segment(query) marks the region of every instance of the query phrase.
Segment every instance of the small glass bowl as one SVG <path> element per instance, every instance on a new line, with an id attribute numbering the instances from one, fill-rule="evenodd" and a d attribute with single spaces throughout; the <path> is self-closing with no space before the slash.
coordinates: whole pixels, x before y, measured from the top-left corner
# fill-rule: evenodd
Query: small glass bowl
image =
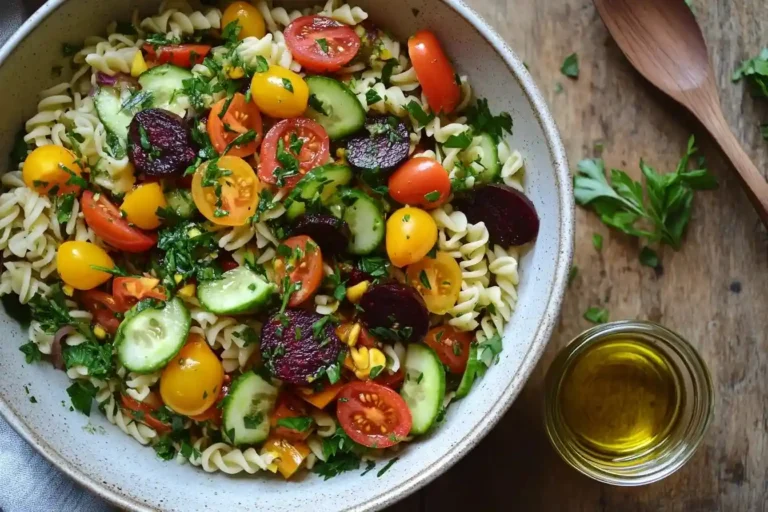
<path id="1" fill-rule="evenodd" d="M 545 427 L 552 445 L 564 460 L 574 468 L 587 476 L 604 483 L 620 486 L 644 485 L 663 479 L 684 465 L 692 456 L 699 445 L 713 417 L 714 407 L 714 391 L 710 375 L 704 362 L 694 348 L 677 334 L 655 323 L 643 321 L 621 321 L 596 326 L 584 332 L 569 343 L 558 355 L 548 370 L 545 383 Z M 593 345 L 612 339 L 633 340 L 645 342 L 658 350 L 665 356 L 675 375 L 680 404 L 679 418 L 665 438 L 650 450 L 635 458 L 612 462 L 597 456 L 581 443 L 565 422 L 560 407 L 560 396 L 563 380 L 574 361 Z"/>

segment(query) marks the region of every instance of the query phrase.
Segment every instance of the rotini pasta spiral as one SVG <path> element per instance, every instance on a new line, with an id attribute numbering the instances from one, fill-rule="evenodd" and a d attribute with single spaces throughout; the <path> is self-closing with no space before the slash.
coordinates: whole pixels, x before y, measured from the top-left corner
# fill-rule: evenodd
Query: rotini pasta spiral
<path id="1" fill-rule="evenodd" d="M 523 192 L 523 182 L 522 184 L 524 162 L 523 158 L 519 151 L 511 151 L 507 142 L 503 141 L 498 144 L 498 154 L 502 167 L 500 176 L 505 184 Z"/>
<path id="2" fill-rule="evenodd" d="M 459 264 L 462 270 L 462 275 L 463 281 L 469 284 L 478 283 L 483 286 L 487 286 L 489 282 L 488 267 L 486 259 L 486 250 L 489 239 L 489 233 L 484 223 L 481 222 L 473 225 L 469 223 L 464 243 L 460 249 L 463 259 Z"/>
<path id="3" fill-rule="evenodd" d="M 210 473 L 220 471 L 232 475 L 244 472 L 251 474 L 255 474 L 259 471 L 267 470 L 274 473 L 277 469 L 274 462 L 278 455 L 270 451 L 260 454 L 253 448 L 249 448 L 244 451 L 233 447 L 225 443 L 215 443 L 203 451 L 201 455 L 201 466 L 203 470 Z"/>
<path id="4" fill-rule="evenodd" d="M 461 212 L 453 210 L 450 204 L 446 204 L 436 209 L 432 210 L 431 214 L 438 228 L 438 248 L 442 251 L 446 252 L 456 259 L 462 259 L 462 254 L 461 249 L 463 240 L 467 233 L 469 224 L 465 214 Z"/>
<path id="5" fill-rule="evenodd" d="M 104 413 L 108 421 L 143 445 L 149 444 L 158 436 L 155 430 L 126 416 L 121 408 L 117 403 L 114 397 L 114 393 L 110 390 L 102 394 L 103 388 L 96 397 L 97 402 Z"/>
<path id="6" fill-rule="evenodd" d="M 148 374 L 138 374 L 131 371 L 127 376 L 125 383 L 126 387 L 125 393 L 138 402 L 143 402 L 149 395 L 152 386 L 154 386 L 159 380 L 160 376 L 160 372 L 156 372 Z"/>
<path id="7" fill-rule="evenodd" d="M 301 72 L 301 65 L 294 61 L 292 55 L 285 42 L 284 35 L 280 32 L 266 34 L 263 38 L 251 37 L 244 38 L 237 49 L 240 56 L 246 64 L 255 68 L 258 62 L 258 57 L 263 57 L 270 64 L 277 65 L 291 70 L 295 72 Z"/>
<path id="8" fill-rule="evenodd" d="M 210 8 L 203 11 L 196 11 L 185 2 L 175 2 L 173 8 L 169 8 L 167 3 L 160 7 L 167 7 L 156 16 L 146 18 L 140 22 L 140 28 L 150 33 L 164 34 L 170 39 L 180 39 L 184 36 L 189 36 L 201 31 L 221 28 L 222 16 L 221 11 L 215 8 Z"/>
<path id="9" fill-rule="evenodd" d="M 364 10 L 359 7 L 352 7 L 348 4 L 343 4 L 338 0 L 328 0 L 324 7 L 324 8 L 318 13 L 331 18 L 341 23 L 349 25 L 356 25 L 367 19 L 368 15 Z"/>
<path id="10" fill-rule="evenodd" d="M 448 313 L 452 318 L 447 322 L 452 326 L 461 331 L 470 332 L 477 328 L 479 324 L 477 320 L 479 314 L 475 309 L 478 305 L 482 291 L 482 287 L 478 285 L 469 285 L 463 281 L 461 290 L 457 303 Z"/>

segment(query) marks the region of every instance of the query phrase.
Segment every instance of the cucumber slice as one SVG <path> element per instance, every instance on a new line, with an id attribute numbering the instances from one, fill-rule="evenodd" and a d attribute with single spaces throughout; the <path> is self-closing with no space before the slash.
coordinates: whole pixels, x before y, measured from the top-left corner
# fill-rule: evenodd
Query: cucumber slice
<path id="1" fill-rule="evenodd" d="M 458 387 L 455 396 L 456 399 L 462 398 L 468 395 L 472 387 L 477 375 L 478 364 L 477 355 L 478 352 L 477 345 L 473 343 L 470 347 L 470 350 L 468 358 L 467 366 Z"/>
<path id="2" fill-rule="evenodd" d="M 197 209 L 190 191 L 186 189 L 176 189 L 165 193 L 165 197 L 168 208 L 172 209 L 180 218 L 188 220 L 193 218 L 197 210 Z"/>
<path id="3" fill-rule="evenodd" d="M 410 344 L 407 349 L 404 365 L 405 369 L 405 381 L 401 390 L 401 395 L 410 409 L 413 421 L 411 434 L 422 434 L 428 431 L 435 421 L 442 407 L 445 395 L 445 370 L 439 358 L 431 348 L 420 344 Z"/>
<path id="4" fill-rule="evenodd" d="M 143 73 L 138 80 L 143 89 L 151 92 L 153 96 L 153 106 L 157 108 L 161 108 L 172 112 L 183 117 L 186 113 L 186 106 L 181 104 L 178 99 L 182 94 L 184 80 L 193 78 L 193 74 L 189 70 L 168 64 L 164 64 L 153 68 Z"/>
<path id="5" fill-rule="evenodd" d="M 351 236 L 348 249 L 352 254 L 365 255 L 375 251 L 381 244 L 385 235 L 385 219 L 382 210 L 377 202 L 363 191 L 356 189 L 343 189 L 332 198 L 330 204 L 331 213 L 341 218 L 350 226 Z"/>
<path id="6" fill-rule="evenodd" d="M 239 376 L 232 384 L 223 406 L 223 426 L 225 435 L 234 445 L 255 444 L 264 441 L 269 436 L 270 424 L 269 416 L 274 407 L 279 390 L 257 374 L 250 372 Z"/>
<path id="7" fill-rule="evenodd" d="M 305 113 L 306 116 L 322 125 L 332 140 L 338 140 L 354 133 L 363 128 L 366 118 L 366 112 L 355 94 L 342 82 L 323 76 L 312 76 L 305 79 L 309 88 L 311 104 L 318 100 L 327 115 L 319 112 L 310 106 Z"/>
<path id="8" fill-rule="evenodd" d="M 331 164 L 314 169 L 305 175 L 298 183 L 285 202 L 288 220 L 293 220 L 304 214 L 306 210 L 306 204 L 318 201 L 325 205 L 341 186 L 346 185 L 351 181 L 353 176 L 351 168 L 347 166 Z"/>
<path id="9" fill-rule="evenodd" d="M 493 137 L 486 133 L 482 133 L 474 138 L 473 145 L 479 148 L 482 152 L 482 156 L 479 163 L 485 170 L 479 174 L 478 178 L 481 183 L 487 184 L 496 181 L 500 174 L 501 168 L 501 163 L 498 154 L 498 147 Z"/>
<path id="10" fill-rule="evenodd" d="M 133 113 L 123 110 L 122 105 L 123 104 L 120 91 L 112 87 L 101 87 L 96 93 L 93 99 L 98 116 L 105 128 L 116 136 L 124 148 L 127 146 L 129 126 L 133 118 Z"/>
<path id="11" fill-rule="evenodd" d="M 209 311 L 216 314 L 229 314 L 252 313 L 269 303 L 272 296 L 276 290 L 276 286 L 263 280 L 261 276 L 246 267 L 239 267 L 223 274 L 221 279 L 202 282 L 197 289 L 197 296 L 203 306 Z"/>
<path id="12" fill-rule="evenodd" d="M 117 356 L 125 368 L 136 373 L 151 373 L 164 367 L 179 351 L 186 342 L 189 332 L 191 323 L 190 314 L 180 299 L 175 298 L 165 303 L 163 309 L 155 309 L 150 307 L 140 310 L 131 310 L 120 325 L 116 337 Z"/>

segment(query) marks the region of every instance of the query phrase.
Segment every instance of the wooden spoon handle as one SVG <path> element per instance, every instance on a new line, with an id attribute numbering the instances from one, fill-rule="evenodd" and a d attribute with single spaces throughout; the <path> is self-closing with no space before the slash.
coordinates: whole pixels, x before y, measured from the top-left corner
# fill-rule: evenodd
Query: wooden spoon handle
<path id="1" fill-rule="evenodd" d="M 733 134 L 727 122 L 720 111 L 715 115 L 699 116 L 702 121 L 736 169 L 743 187 L 764 225 L 768 228 L 768 184 L 763 176 L 751 160 Z"/>

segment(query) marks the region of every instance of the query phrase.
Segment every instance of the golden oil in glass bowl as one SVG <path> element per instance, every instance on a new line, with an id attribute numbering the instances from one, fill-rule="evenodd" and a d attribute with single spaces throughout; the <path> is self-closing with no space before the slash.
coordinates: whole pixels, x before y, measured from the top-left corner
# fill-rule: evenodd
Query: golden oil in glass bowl
<path id="1" fill-rule="evenodd" d="M 556 358 L 547 374 L 545 419 L 547 431 L 554 447 L 569 464 L 597 480 L 618 485 L 640 485 L 661 479 L 679 468 L 693 455 L 711 419 L 713 398 L 712 384 L 706 367 L 694 349 L 676 334 L 656 324 L 645 322 L 616 322 L 595 327 L 573 340 Z"/>

